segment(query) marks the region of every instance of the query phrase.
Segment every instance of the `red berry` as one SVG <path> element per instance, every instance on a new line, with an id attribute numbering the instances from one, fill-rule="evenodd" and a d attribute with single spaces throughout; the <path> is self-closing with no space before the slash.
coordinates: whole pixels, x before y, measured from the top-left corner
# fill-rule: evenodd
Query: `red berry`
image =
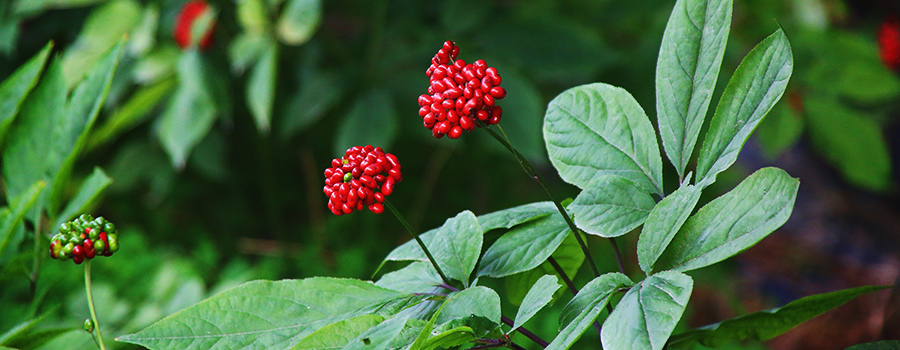
<path id="1" fill-rule="evenodd" d="M 880 25 L 878 33 L 879 53 L 882 62 L 889 68 L 895 70 L 900 69 L 900 20 L 896 17 L 889 17 Z"/>
<path id="2" fill-rule="evenodd" d="M 183 6 L 176 19 L 173 34 L 175 40 L 179 47 L 183 49 L 190 47 L 191 43 L 193 26 L 196 22 L 197 18 L 201 16 L 204 12 L 208 11 L 208 4 L 202 0 L 194 0 L 188 2 Z M 213 22 L 198 43 L 201 50 L 207 50 L 213 41 L 213 35 L 215 24 Z"/>
<path id="3" fill-rule="evenodd" d="M 335 215 L 351 214 L 354 210 L 359 210 L 383 202 L 385 197 L 392 192 L 394 184 L 402 180 L 401 166 L 396 156 L 385 152 L 379 147 L 374 147 L 370 145 L 365 147 L 352 147 L 346 151 L 344 157 L 332 160 L 332 167 L 325 171 L 326 177 L 326 185 L 322 190 L 329 196 L 328 207 Z M 383 208 L 375 212 L 382 212 Z M 376 188 L 379 192 L 372 191 Z"/>
<path id="4" fill-rule="evenodd" d="M 379 203 L 376 203 L 369 206 L 368 207 L 369 210 L 376 214 L 380 214 L 384 211 L 384 207 L 383 205 Z"/>

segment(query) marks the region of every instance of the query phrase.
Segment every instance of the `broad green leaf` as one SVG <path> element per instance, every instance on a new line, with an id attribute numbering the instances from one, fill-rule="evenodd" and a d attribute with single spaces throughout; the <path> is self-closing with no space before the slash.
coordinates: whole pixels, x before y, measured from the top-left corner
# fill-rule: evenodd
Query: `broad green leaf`
<path id="1" fill-rule="evenodd" d="M 91 134 L 86 145 L 87 149 L 92 149 L 103 144 L 132 129 L 152 115 L 152 113 L 164 98 L 170 95 L 177 82 L 176 78 L 167 78 L 148 86 L 139 88 L 123 105 L 117 107 L 110 117 Z"/>
<path id="2" fill-rule="evenodd" d="M 601 334 L 601 342 L 604 349 L 618 349 L 622 350 L 635 349 L 643 350 L 647 349 L 658 350 L 663 348 L 683 313 L 691 294 L 693 282 L 690 277 L 682 273 L 674 271 L 664 271 L 648 277 L 643 281 L 629 290 L 603 324 Z"/>
<path id="3" fill-rule="evenodd" d="M 324 327 L 316 331 L 304 338 L 297 344 L 290 349 L 292 350 L 327 350 L 340 349 L 365 331 L 381 323 L 385 319 L 379 315 L 362 315 L 345 320 L 342 320 Z"/>
<path id="4" fill-rule="evenodd" d="M 354 146 L 363 146 L 368 145 L 379 146 L 390 151 L 398 131 L 397 112 L 391 96 L 386 89 L 378 89 L 369 91 L 358 97 L 344 119 L 339 125 L 335 139 L 335 153 L 342 153 L 347 149 Z"/>
<path id="5" fill-rule="evenodd" d="M 900 349 L 900 340 L 883 340 L 885 341 L 880 341 L 860 344 L 854 345 L 845 349 L 846 350 L 893 350 Z"/>
<path id="6" fill-rule="evenodd" d="M 553 299 L 553 294 L 562 286 L 559 282 L 559 278 L 554 275 L 544 275 L 533 285 L 524 298 L 519 308 L 515 317 L 511 332 L 522 326 Z"/>
<path id="7" fill-rule="evenodd" d="M 263 0 L 237 0 L 237 17 L 241 25 L 245 31 L 255 34 L 265 34 L 269 29 L 270 24 L 268 11 Z"/>
<path id="8" fill-rule="evenodd" d="M 375 284 L 377 286 L 407 293 L 423 293 L 437 285 L 441 285 L 443 282 L 429 261 L 415 261 L 402 269 L 388 273 L 381 277 Z"/>
<path id="9" fill-rule="evenodd" d="M 546 201 L 544 202 L 536 202 L 518 206 L 482 215 L 478 217 L 479 223 L 486 232 L 493 229 L 502 228 L 510 229 L 515 226 L 553 214 L 558 212 L 553 202 Z"/>
<path id="10" fill-rule="evenodd" d="M 40 181 L 35 183 L 25 192 L 18 197 L 10 201 L 8 207 L 0 209 L 0 257 L 4 253 L 15 231 L 20 225 L 27 213 L 36 202 L 40 194 L 46 185 L 44 181 Z"/>
<path id="11" fill-rule="evenodd" d="M 656 101 L 660 134 L 666 154 L 681 178 L 690 159 L 707 113 L 723 58 L 731 22 L 732 0 L 679 0 L 675 4 L 664 33 L 657 63 L 656 78 Z"/>
<path id="12" fill-rule="evenodd" d="M 424 350 L 431 350 L 439 348 L 444 349 L 448 349 L 471 342 L 477 339 L 474 331 L 471 327 L 465 326 L 454 328 L 430 337 L 423 345 L 421 349 Z"/>
<path id="13" fill-rule="evenodd" d="M 617 272 L 602 275 L 594 279 L 583 287 L 573 299 L 564 307 L 559 320 L 561 330 L 546 349 L 555 350 L 562 350 L 570 348 L 581 336 L 585 331 L 595 320 L 604 309 L 612 294 L 621 288 L 632 286 L 633 282 L 626 276 Z"/>
<path id="14" fill-rule="evenodd" d="M 158 136 L 172 163 L 175 168 L 182 169 L 191 151 L 209 131 L 214 123 L 219 110 L 207 84 L 207 75 L 203 59 L 195 48 L 184 53 L 179 59 L 178 66 L 179 85 L 162 115 L 158 125 Z"/>
<path id="15" fill-rule="evenodd" d="M 892 185 L 891 168 L 891 154 L 880 126 L 866 114 L 870 112 L 856 111 L 838 103 L 836 98 L 827 98 L 811 96 L 804 101 L 811 139 L 817 150 L 823 153 L 831 163 L 835 165 L 849 182 L 870 190 L 886 190 Z"/>
<path id="16" fill-rule="evenodd" d="M 156 42 L 156 33 L 158 28 L 160 13 L 158 5 L 150 3 L 143 9 L 140 21 L 136 26 L 129 37 L 129 52 L 130 56 L 144 56 L 152 49 Z"/>
<path id="17" fill-rule="evenodd" d="M 272 38 L 261 34 L 249 33 L 240 33 L 230 44 L 228 48 L 229 57 L 231 61 L 231 67 L 233 72 L 241 73 L 250 66 L 259 61 L 263 55 L 277 45 Z"/>
<path id="18" fill-rule="evenodd" d="M 41 71 L 42 72 L 50 52 L 54 44 L 50 42 L 36 55 L 20 67 L 0 85 L 0 144 L 2 144 L 8 129 L 18 112 L 21 105 L 32 89 L 37 85 Z"/>
<path id="19" fill-rule="evenodd" d="M 20 197 L 37 181 L 51 182 L 71 150 L 65 146 L 72 137 L 65 126 L 65 112 L 66 90 L 58 58 L 52 58 L 40 82 L 22 104 L 17 122 L 11 127 L 3 155 L 2 170 L 7 200 Z M 44 191 L 32 213 L 37 213 L 44 206 L 47 196 Z"/>
<path id="20" fill-rule="evenodd" d="M 310 278 L 305 280 L 262 281 L 249 282 L 216 295 L 197 304 L 171 315 L 139 332 L 119 337 L 118 341 L 141 345 L 151 349 L 187 348 L 210 349 L 256 349 L 289 348 L 299 343 L 304 337 L 329 324 L 361 315 L 372 314 L 381 305 L 402 297 L 402 293 L 378 287 L 369 282 L 347 279 L 323 278 Z"/>
<path id="21" fill-rule="evenodd" d="M 257 62 L 250 75 L 247 87 L 247 104 L 254 118 L 258 131 L 263 134 L 268 134 L 271 126 L 272 111 L 275 95 L 275 91 L 278 69 L 278 53 L 277 46 L 273 41 L 271 44 L 264 52 Z"/>
<path id="22" fill-rule="evenodd" d="M 51 217 L 55 217 L 62 204 L 62 197 L 70 177 L 73 166 L 87 143 L 91 130 L 96 119 L 105 102 L 113 80 L 113 76 L 120 60 L 120 53 L 125 42 L 120 42 L 97 61 L 96 65 L 75 88 L 66 106 L 62 129 L 65 136 L 58 138 L 59 151 L 68 153 L 53 179 L 49 195 L 50 204 L 48 208 Z"/>
<path id="23" fill-rule="evenodd" d="M 135 81 L 140 84 L 145 85 L 153 84 L 162 80 L 176 75 L 178 60 L 182 54 L 181 49 L 173 43 L 167 43 L 160 46 L 154 50 L 138 58 L 133 67 L 131 73 Z"/>
<path id="24" fill-rule="evenodd" d="M 289 101 L 281 114 L 280 124 L 277 128 L 281 138 L 287 139 L 318 121 L 340 100 L 343 92 L 342 82 L 339 75 L 332 72 L 323 72 L 315 69 L 310 75 L 301 80 L 299 90 Z"/>
<path id="25" fill-rule="evenodd" d="M 545 261 L 540 265 L 533 269 L 506 277 L 505 282 L 508 300 L 514 305 L 520 305 L 523 301 L 527 291 L 536 283 L 538 279 L 547 274 L 560 277 L 555 268 L 550 263 Z M 585 258 L 583 252 L 574 235 L 570 232 L 551 256 L 555 259 L 567 276 L 575 276 L 582 265 Z M 562 289 L 554 293 L 554 298 L 558 298 L 562 293 Z"/>
<path id="26" fill-rule="evenodd" d="M 365 331 L 345 345 L 342 349 L 347 350 L 369 349 L 378 350 L 387 349 L 387 347 L 402 331 L 409 318 L 404 316 L 397 316 L 384 321 L 377 325 Z"/>
<path id="27" fill-rule="evenodd" d="M 604 175 L 617 175 L 629 179 L 645 192 L 662 194 L 662 166 L 654 129 L 644 111 L 629 93 L 624 89 L 600 83 L 595 83 L 576 87 L 566 90 L 551 101 L 546 112 L 543 129 L 544 137 L 551 162 L 565 181 L 583 189 L 588 188 L 592 181 Z"/>
<path id="28" fill-rule="evenodd" d="M 141 4 L 135 0 L 115 0 L 94 9 L 85 21 L 75 43 L 69 46 L 63 57 L 62 65 L 68 87 L 72 88 L 81 80 L 91 67 L 99 63 L 108 51 L 119 43 L 141 23 Z"/>
<path id="29" fill-rule="evenodd" d="M 792 72 L 793 60 L 790 44 L 781 28 L 753 48 L 743 60 L 728 83 L 721 97 L 700 150 L 697 166 L 697 183 L 703 188 L 714 182 L 717 174 L 729 168 L 735 161 L 742 147 L 758 124 L 780 98 L 784 92 Z"/>
<path id="30" fill-rule="evenodd" d="M 320 24 L 322 15 L 322 6 L 320 0 L 289 0 L 277 24 L 277 32 L 282 41 L 288 45 L 301 45 L 310 39 Z"/>
<path id="31" fill-rule="evenodd" d="M 61 9 L 86 6 L 111 1 L 109 0 L 16 0 L 13 13 L 17 16 L 29 16 L 51 9 Z"/>
<path id="32" fill-rule="evenodd" d="M 94 204 L 95 200 L 112 181 L 101 168 L 95 167 L 93 172 L 81 185 L 80 189 L 76 194 L 67 204 L 65 208 L 58 217 L 54 227 L 54 229 L 60 226 L 61 224 L 74 218 L 82 213 L 88 212 L 90 207 Z"/>
<path id="33" fill-rule="evenodd" d="M 745 339 L 766 340 L 773 338 L 786 332 L 798 325 L 837 307 L 863 294 L 888 288 L 891 286 L 864 286 L 827 293 L 808 296 L 795 300 L 780 308 L 765 310 L 745 315 L 682 333 L 672 337 L 671 346 L 679 348 L 686 347 L 695 341 L 705 346 L 718 348 L 733 342 L 737 342 Z"/>
<path id="34" fill-rule="evenodd" d="M 483 232 L 474 214 L 468 210 L 458 214 L 456 217 L 448 219 L 438 230 L 431 244 L 426 245 L 433 255 L 438 265 L 448 277 L 462 282 L 467 287 L 469 283 L 469 277 L 474 269 L 481 251 L 483 240 Z"/>
<path id="35" fill-rule="evenodd" d="M 604 237 L 617 237 L 625 234 L 642 224 L 656 204 L 651 196 L 637 187 L 635 183 L 623 177 L 610 175 L 595 178 L 588 187 L 583 190 L 567 208 L 574 214 L 574 222 L 578 228 L 586 233 Z"/>
<path id="36" fill-rule="evenodd" d="M 570 229 L 559 213 L 514 227 L 502 236 L 492 245 L 487 250 L 484 254 L 479 265 L 478 276 L 502 277 L 534 269 L 549 257 L 569 234 Z"/>
<path id="37" fill-rule="evenodd" d="M 686 221 L 658 260 L 655 266 L 655 270 L 666 270 L 687 271 L 700 268 L 722 261 L 751 247 L 786 222 L 792 211 L 800 182 L 779 168 L 763 168 L 748 177 L 731 191 L 708 203 Z"/>
<path id="38" fill-rule="evenodd" d="M 653 265 L 669 244 L 687 219 L 697 204 L 702 190 L 698 186 L 686 185 L 672 193 L 658 203 L 652 210 L 644 223 L 637 245 L 638 262 L 642 270 L 649 275 L 652 271 Z"/>
<path id="39" fill-rule="evenodd" d="M 766 157 L 773 159 L 781 154 L 798 142 L 803 132 L 806 123 L 803 108 L 803 96 L 796 92 L 787 92 L 787 103 L 776 104 L 767 116 L 759 125 L 755 134 L 761 149 Z"/>
<path id="40" fill-rule="evenodd" d="M 421 350 L 424 346 L 431 334 L 438 316 L 439 316 L 445 305 L 447 305 L 445 300 L 429 319 L 427 323 L 422 327 L 414 341 L 410 344 L 409 349 L 412 350 Z"/>
<path id="41" fill-rule="evenodd" d="M 435 320 L 437 325 L 446 323 L 456 319 L 466 319 L 473 316 L 485 318 L 496 324 L 500 324 L 501 320 L 500 297 L 494 290 L 483 286 L 476 286 L 463 290 L 457 293 L 445 302 L 440 313 Z"/>

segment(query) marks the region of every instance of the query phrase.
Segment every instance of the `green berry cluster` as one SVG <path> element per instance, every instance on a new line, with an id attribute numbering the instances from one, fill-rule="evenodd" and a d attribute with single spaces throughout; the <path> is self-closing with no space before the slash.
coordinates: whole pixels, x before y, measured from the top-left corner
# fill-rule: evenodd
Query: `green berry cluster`
<path id="1" fill-rule="evenodd" d="M 64 260 L 71 258 L 77 265 L 85 260 L 89 260 L 99 255 L 110 256 L 119 249 L 117 231 L 114 224 L 101 217 L 95 218 L 89 215 L 85 214 L 74 220 L 61 225 L 58 233 L 51 239 L 50 254 L 52 258 Z"/>

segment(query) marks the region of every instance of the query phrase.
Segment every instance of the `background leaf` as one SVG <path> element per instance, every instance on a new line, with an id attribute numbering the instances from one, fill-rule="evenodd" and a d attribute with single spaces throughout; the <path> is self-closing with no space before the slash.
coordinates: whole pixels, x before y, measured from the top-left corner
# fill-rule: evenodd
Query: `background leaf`
<path id="1" fill-rule="evenodd" d="M 583 189 L 588 188 L 592 181 L 604 175 L 617 175 L 631 180 L 647 193 L 662 193 L 662 167 L 654 129 L 640 105 L 624 89 L 600 83 L 596 83 L 576 87 L 566 90 L 551 101 L 544 119 L 544 137 L 551 162 L 565 181 Z"/>
<path id="2" fill-rule="evenodd" d="M 250 75 L 247 87 L 247 103 L 254 118 L 258 131 L 263 134 L 268 134 L 271 126 L 272 110 L 275 97 L 275 90 L 278 72 L 278 53 L 277 46 L 274 42 L 270 42 L 268 47 L 260 57 Z"/>
<path id="3" fill-rule="evenodd" d="M 175 168 L 182 169 L 191 151 L 209 131 L 215 121 L 218 110 L 210 90 L 206 84 L 207 76 L 201 55 L 195 48 L 186 52 L 179 58 L 178 67 L 179 84 L 168 106 L 162 115 L 158 125 L 158 136 L 172 163 Z"/>
<path id="4" fill-rule="evenodd" d="M 739 253 L 754 245 L 783 224 L 791 214 L 799 185 L 799 181 L 778 168 L 763 168 L 752 174 L 731 191 L 708 203 L 686 221 L 659 259 L 656 266 L 657 270 L 668 270 L 687 271 L 707 266 L 721 261 Z"/>
<path id="5" fill-rule="evenodd" d="M 732 9 L 732 0 L 707 1 L 703 0 L 678 0 L 667 23 L 660 49 L 656 73 L 656 96 L 659 130 L 666 154 L 681 178 L 690 159 L 702 126 L 706 116 L 721 65 L 730 29 Z"/>
<path id="6" fill-rule="evenodd" d="M 656 204 L 651 196 L 637 187 L 632 181 L 619 176 L 608 175 L 599 177 L 592 181 L 590 185 L 582 191 L 567 208 L 574 214 L 574 221 L 577 227 L 586 233 L 604 237 L 617 237 L 625 234 L 642 224 Z"/>
<path id="7" fill-rule="evenodd" d="M 687 185 L 680 188 L 663 199 L 653 208 L 646 220 L 637 244 L 637 252 L 639 265 L 645 273 L 650 274 L 653 265 L 669 244 L 692 212 L 700 197 L 701 188 L 691 185 Z"/>
<path id="8" fill-rule="evenodd" d="M 277 24 L 277 31 L 282 41 L 288 45 L 299 45 L 304 43 L 310 39 L 321 22 L 321 18 L 322 6 L 320 0 L 289 0 Z"/>
<path id="9" fill-rule="evenodd" d="M 556 214 L 526 223 L 513 228 L 502 236 L 486 250 L 479 265 L 478 276 L 502 277 L 533 269 L 546 260 L 557 248 L 568 235 L 570 231 L 562 216 L 557 213 Z"/>
<path id="10" fill-rule="evenodd" d="M 388 90 L 378 89 L 369 91 L 357 98 L 343 122 L 339 124 L 335 140 L 335 154 L 341 154 L 349 148 L 355 146 L 363 146 L 368 145 L 379 146 L 386 150 L 390 150 L 398 132 L 397 111 Z"/>
<path id="11" fill-rule="evenodd" d="M 526 295 L 518 310 L 514 320 L 514 324 L 509 332 L 512 332 L 524 324 L 551 301 L 555 292 L 562 286 L 559 282 L 558 276 L 550 275 L 544 275 L 533 285 Z"/>
<path id="12" fill-rule="evenodd" d="M 26 63 L 20 67 L 0 85 L 0 144 L 2 144 L 9 127 L 17 114 L 21 105 L 32 89 L 37 85 L 40 75 L 43 70 L 50 52 L 53 47 L 53 42 L 46 45 L 43 49 Z"/>
<path id="13" fill-rule="evenodd" d="M 351 279 L 310 278 L 305 280 L 263 281 L 249 282 L 216 295 L 197 304 L 167 317 L 140 332 L 120 337 L 116 340 L 144 346 L 151 349 L 186 348 L 221 349 L 256 349 L 289 348 L 314 331 L 329 324 L 361 315 L 372 314 L 380 305 L 401 297 L 401 293 L 378 287 L 370 283 Z"/>
<path id="14" fill-rule="evenodd" d="M 714 182 L 716 175 L 732 165 L 744 144 L 758 124 L 780 98 L 784 92 L 793 69 L 793 60 L 790 44 L 783 30 L 779 29 L 761 42 L 750 51 L 738 67 L 723 92 L 700 151 L 697 163 L 697 183 L 703 188 Z"/>
<path id="15" fill-rule="evenodd" d="M 827 293 L 808 296 L 795 300 L 780 308 L 770 309 L 744 315 L 683 333 L 672 337 L 672 343 L 673 347 L 681 348 L 695 341 L 705 346 L 714 347 L 721 347 L 729 343 L 736 342 L 747 339 L 768 340 L 784 333 L 798 325 L 837 307 L 863 294 L 888 288 L 891 286 L 864 286 Z"/>
<path id="16" fill-rule="evenodd" d="M 4 208 L 0 209 L 0 256 L 3 255 L 16 229 L 19 228 L 22 221 L 28 211 L 35 203 L 39 195 L 46 185 L 42 180 L 32 185 L 26 192 L 21 194 L 19 197 L 9 201 L 9 206 Z"/>
<path id="17" fill-rule="evenodd" d="M 675 271 L 665 271 L 649 276 L 643 281 L 629 290 L 603 324 L 601 335 L 601 341 L 604 349 L 647 349 L 658 350 L 663 348 L 683 313 L 691 294 L 693 282 L 689 276 Z"/>
<path id="18" fill-rule="evenodd" d="M 82 183 L 80 188 L 76 194 L 67 204 L 65 208 L 58 217 L 53 229 L 58 228 L 61 224 L 74 218 L 81 213 L 89 212 L 96 199 L 112 181 L 101 168 L 95 167 L 93 173 Z"/>
<path id="19" fill-rule="evenodd" d="M 561 329 L 559 333 L 545 349 L 564 350 L 572 346 L 595 320 L 604 309 L 612 294 L 620 288 L 630 286 L 634 283 L 626 276 L 620 273 L 615 272 L 602 275 L 594 279 L 583 287 L 575 297 L 564 307 L 559 320 Z"/>
<path id="20" fill-rule="evenodd" d="M 97 65 L 105 54 L 138 26 L 141 20 L 141 4 L 134 0 L 113 0 L 94 9 L 85 21 L 75 43 L 68 48 L 63 56 L 62 65 L 67 85 L 70 89 L 81 80 L 91 67 Z"/>

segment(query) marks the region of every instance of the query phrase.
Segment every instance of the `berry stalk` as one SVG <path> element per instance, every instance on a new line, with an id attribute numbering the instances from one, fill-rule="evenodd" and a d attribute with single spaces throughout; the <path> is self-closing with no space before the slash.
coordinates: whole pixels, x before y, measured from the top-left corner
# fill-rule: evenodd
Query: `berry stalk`
<path id="1" fill-rule="evenodd" d="M 438 273 L 445 285 L 450 285 L 449 280 L 440 268 L 432 255 L 422 240 L 420 239 L 418 234 L 414 232 L 409 224 L 400 213 L 392 204 L 389 200 L 385 198 L 383 203 L 395 216 L 413 237 L 421 248 L 430 262 Z"/>
<path id="2" fill-rule="evenodd" d="M 91 273 L 90 271 L 91 261 L 89 260 L 85 262 L 84 270 L 85 272 L 85 282 L 86 294 L 89 308 L 94 327 L 96 331 L 97 341 L 96 339 L 98 345 L 101 350 L 106 350 L 100 329 L 100 326 L 97 318 L 93 301 L 92 297 L 91 278 Z"/>

